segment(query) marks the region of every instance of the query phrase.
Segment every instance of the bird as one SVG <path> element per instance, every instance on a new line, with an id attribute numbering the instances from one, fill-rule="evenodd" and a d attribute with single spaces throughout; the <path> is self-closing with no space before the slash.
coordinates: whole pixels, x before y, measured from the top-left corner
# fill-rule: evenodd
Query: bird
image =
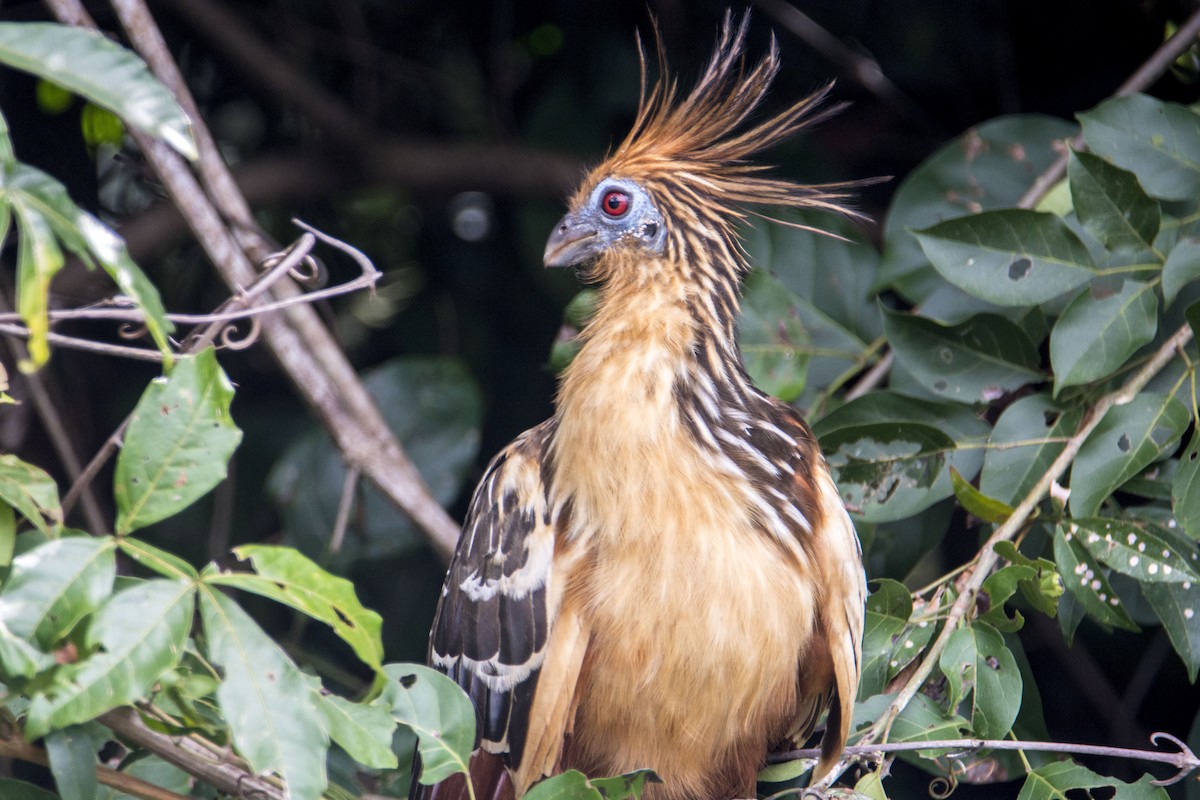
<path id="1" fill-rule="evenodd" d="M 753 66 L 746 59 L 749 16 L 726 14 L 702 75 L 685 95 L 669 72 L 656 27 L 659 78 L 651 83 L 643 46 L 640 102 L 629 136 L 585 177 L 544 247 L 545 267 L 572 268 L 599 293 L 575 358 L 560 375 L 553 416 L 517 437 L 489 463 L 473 495 L 433 622 L 428 663 L 457 682 L 476 706 L 478 746 L 469 768 L 477 799 L 521 797 L 536 781 L 572 768 L 597 778 L 650 767 L 661 780 L 646 787 L 646 800 L 713 800 L 753 796 L 757 774 L 771 750 L 807 741 L 827 710 L 814 782 L 831 775 L 849 735 L 859 676 L 866 586 L 858 537 L 809 424 L 796 410 L 756 389 L 744 368 L 736 337 L 740 282 L 750 268 L 737 225 L 758 207 L 807 208 L 846 214 L 850 183 L 805 185 L 779 176 L 753 157 L 838 110 L 824 103 L 829 85 L 758 122 L 752 121 L 781 65 L 775 39 Z M 455 776 L 433 787 L 416 787 L 416 800 L 466 798 L 464 778 Z"/>

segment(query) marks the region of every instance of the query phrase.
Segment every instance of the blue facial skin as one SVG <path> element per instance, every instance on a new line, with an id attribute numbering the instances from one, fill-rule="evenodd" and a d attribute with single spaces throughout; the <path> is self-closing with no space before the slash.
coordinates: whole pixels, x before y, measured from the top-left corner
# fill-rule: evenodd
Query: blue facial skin
<path id="1" fill-rule="evenodd" d="M 665 243 L 665 229 L 662 216 L 644 190 L 634 182 L 610 177 L 600 182 L 579 209 L 571 211 L 559 221 L 547 242 L 544 257 L 545 267 L 567 267 L 582 264 L 592 260 L 614 245 L 625 243 L 638 245 L 651 254 L 661 254 Z"/>

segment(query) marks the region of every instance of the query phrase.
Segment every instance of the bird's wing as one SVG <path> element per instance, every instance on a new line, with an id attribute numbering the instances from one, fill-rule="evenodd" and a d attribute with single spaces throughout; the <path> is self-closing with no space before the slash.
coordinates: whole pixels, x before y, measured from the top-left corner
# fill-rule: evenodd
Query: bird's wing
<path id="1" fill-rule="evenodd" d="M 552 423 L 548 422 L 526 432 L 493 459 L 475 493 L 443 590 L 431 633 L 429 662 L 457 682 L 471 698 L 477 712 L 479 745 L 485 752 L 501 754 L 515 774 L 518 797 L 531 781 L 552 770 L 559 758 L 586 639 L 572 613 L 560 614 L 565 570 L 556 556 L 555 533 L 544 474 L 545 456 Z"/>

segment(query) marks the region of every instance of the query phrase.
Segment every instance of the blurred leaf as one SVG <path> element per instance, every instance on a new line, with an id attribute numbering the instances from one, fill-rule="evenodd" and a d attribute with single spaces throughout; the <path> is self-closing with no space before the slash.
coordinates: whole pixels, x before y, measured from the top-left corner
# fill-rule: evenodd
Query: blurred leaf
<path id="1" fill-rule="evenodd" d="M 156 756 L 147 754 L 135 759 L 127 759 L 122 765 L 120 771 L 177 794 L 187 796 L 191 790 L 194 780 L 188 773 Z M 109 787 L 103 787 L 98 794 L 95 800 L 137 800 L 139 799 Z"/>
<path id="2" fill-rule="evenodd" d="M 1002 306 L 1025 306 L 1043 303 L 1076 289 L 1095 276 L 1095 269 L 1086 247 L 1061 219 L 1053 215 L 1020 209 L 1007 209 L 980 213 L 946 221 L 915 233 L 923 250 L 941 275 L 967 293 Z"/>
<path id="3" fill-rule="evenodd" d="M 1190 681 L 1195 682 L 1200 666 L 1200 582 L 1142 584 L 1141 590 L 1162 623 L 1174 648 L 1186 666 Z"/>
<path id="4" fill-rule="evenodd" d="M 948 467 L 952 465 L 964 476 L 975 477 L 982 460 L 981 448 L 970 447 L 987 434 L 988 428 L 966 406 L 917 400 L 886 392 L 873 392 L 841 407 L 813 425 L 836 479 L 844 502 L 856 516 L 867 522 L 882 522 L 911 516 L 954 493 Z"/>
<path id="5" fill-rule="evenodd" d="M 469 761 L 475 742 L 476 714 L 471 702 L 456 683 L 436 670 L 416 664 L 388 664 L 383 668 L 390 680 L 384 695 L 392 704 L 392 713 L 396 720 L 412 729 L 417 735 L 422 767 L 419 782 L 424 785 L 433 785 L 456 773 L 467 774 Z"/>
<path id="6" fill-rule="evenodd" d="M 0 673 L 8 683 L 15 683 L 16 678 L 32 678 L 38 673 L 54 667 L 57 662 L 53 656 L 40 650 L 23 638 L 19 638 L 10 631 L 4 622 L 0 620 Z"/>
<path id="7" fill-rule="evenodd" d="M 586 288 L 579 291 L 568 303 L 563 311 L 563 322 L 552 344 L 549 360 L 549 369 L 557 374 L 567 367 L 582 346 L 579 334 L 594 314 L 598 301 L 598 293 L 596 289 Z"/>
<path id="8" fill-rule="evenodd" d="M 79 620 L 96 609 L 111 593 L 115 576 L 114 541 L 111 537 L 95 538 L 83 536 L 71 536 L 45 542 L 15 557 L 8 579 L 0 591 L 0 622 L 18 637 L 33 641 L 46 651 L 72 629 Z"/>
<path id="9" fill-rule="evenodd" d="M 1166 199 L 1182 200 L 1196 197 L 1200 192 L 1200 119 L 1186 106 L 1160 101 L 1140 94 L 1106 100 L 1090 111 L 1078 115 L 1088 147 L 1094 153 L 1136 174 L 1141 184 L 1150 195 Z"/>
<path id="10" fill-rule="evenodd" d="M 1035 574 L 1031 577 L 1020 577 L 1018 585 L 1027 601 L 1036 609 L 1052 617 L 1057 613 L 1060 599 L 1064 592 L 1063 580 L 1054 563 L 1044 558 L 1030 558 L 1021 553 L 1012 542 L 1002 541 L 995 544 L 994 551 L 1015 565 L 1033 569 Z"/>
<path id="11" fill-rule="evenodd" d="M 50 358 L 47 337 L 49 331 L 48 300 L 51 279 L 63 266 L 64 258 L 45 217 L 21 198 L 12 195 L 12 173 L 23 165 L 15 165 L 7 170 L 10 174 L 5 176 L 5 196 L 16 206 L 19 232 L 17 259 L 17 310 L 29 331 L 27 345 L 30 358 L 21 364 L 22 369 L 31 370 L 41 366 Z"/>
<path id="12" fill-rule="evenodd" d="M 1168 254 L 1162 273 L 1162 287 L 1164 298 L 1164 308 L 1168 308 L 1173 304 L 1181 289 L 1191 283 L 1200 279 L 1200 238 L 1188 237 L 1178 241 Z"/>
<path id="13" fill-rule="evenodd" d="M 62 524 L 62 515 L 57 486 L 53 479 L 41 469 L 25 462 L 13 455 L 0 455 L 0 499 L 14 508 L 48 537 L 54 538 Z"/>
<path id="14" fill-rule="evenodd" d="M 964 510 L 985 522 L 994 523 L 1002 523 L 1011 515 L 1014 509 L 1006 503 L 986 495 L 977 489 L 958 472 L 955 468 L 951 467 L 950 472 L 954 493 Z"/>
<path id="15" fill-rule="evenodd" d="M 200 609 L 209 660 L 223 670 L 223 679 L 217 690 L 217 701 L 228 724 L 234 746 L 256 773 L 275 771 L 285 780 L 289 797 L 295 800 L 318 800 L 326 786 L 325 762 L 329 741 L 322 716 L 316 706 L 317 681 L 302 673 L 277 644 L 232 600 L 220 592 L 205 588 L 200 593 Z"/>
<path id="16" fill-rule="evenodd" d="M 96 31 L 50 23 L 0 23 L 0 62 L 31 73 L 64 87 L 113 112 L 131 124 L 164 141 L 186 158 L 193 160 L 198 157 L 188 118 L 169 90 L 156 80 L 139 57 Z"/>
<path id="17" fill-rule="evenodd" d="M 793 302 L 796 298 L 773 277 L 763 272 L 752 272 L 745 282 L 739 328 L 739 342 L 746 369 L 755 384 L 763 391 L 788 403 L 793 402 L 805 389 L 808 365 L 814 350 L 814 343 Z"/>
<path id="18" fill-rule="evenodd" d="M 639 769 L 621 775 L 610 777 L 589 779 L 590 783 L 597 789 L 604 800 L 623 800 L 640 798 L 649 783 L 663 783 L 653 769 Z"/>
<path id="19" fill-rule="evenodd" d="M 318 695 L 318 709 L 322 715 L 332 740 L 357 762 L 372 769 L 393 769 L 398 767 L 398 759 L 392 748 L 393 735 L 397 726 L 388 704 L 377 703 L 356 703 L 335 695 Z"/>
<path id="20" fill-rule="evenodd" d="M 924 301 L 924 293 L 914 292 L 911 284 L 932 272 L 927 260 L 911 230 L 928 227 L 944 220 L 983 210 L 1013 206 L 1028 188 L 1030 178 L 1043 172 L 1058 156 L 1061 142 L 1075 134 L 1074 126 L 1063 120 L 1037 114 L 1002 117 L 985 122 L 945 145 L 904 179 L 894 196 L 884 227 L 884 257 L 878 283 L 880 287 L 900 285 L 910 301 Z"/>
<path id="21" fill-rule="evenodd" d="M 265 545 L 244 545 L 232 551 L 238 559 L 251 561 L 258 574 L 205 571 L 205 583 L 231 586 L 276 600 L 328 625 L 349 645 L 363 662 L 377 670 L 382 666 L 383 646 L 381 639 L 382 617 L 361 604 L 350 581 L 325 571 L 305 556 L 291 548 Z"/>
<path id="22" fill-rule="evenodd" d="M 971 731 L 980 738 L 997 739 L 1005 737 L 1010 731 L 1019 711 L 1022 688 L 1022 679 L 1016 663 L 1000 635 L 986 623 L 976 622 L 953 631 L 940 659 L 939 667 L 947 679 L 950 692 L 950 706 L 955 709 L 967 695 L 971 695 L 970 715 Z"/>
<path id="23" fill-rule="evenodd" d="M 151 381 L 131 417 L 117 461 L 114 480 L 114 489 L 118 510 L 116 531 L 120 536 L 176 514 L 215 487 L 226 476 L 227 462 L 243 436 L 230 417 L 229 406 L 235 391 L 216 360 L 215 350 L 209 348 L 195 355 L 181 358 L 168 375 Z"/>
<path id="24" fill-rule="evenodd" d="M 0 795 L 7 800 L 61 800 L 60 796 L 56 794 L 22 781 L 8 778 L 0 778 Z"/>
<path id="25" fill-rule="evenodd" d="M 1066 307 L 1053 329 L 1050 339 L 1050 357 L 1055 376 L 1054 392 L 1056 397 L 1064 387 L 1088 383 L 1109 376 L 1118 370 L 1137 349 L 1151 341 L 1156 333 L 1158 321 L 1158 302 L 1153 283 L 1126 280 L 1118 291 L 1100 293 L 1098 284 L 1083 291 Z"/>
<path id="26" fill-rule="evenodd" d="M 12 506 L 0 499 L 0 568 L 5 568 L 10 565 L 13 557 L 16 539 L 16 517 Z"/>
<path id="27" fill-rule="evenodd" d="M 118 546 L 123 553 L 149 569 L 168 578 L 188 580 L 195 580 L 200 576 L 192 565 L 172 553 L 163 550 L 146 542 L 129 536 L 119 538 Z"/>
<path id="28" fill-rule="evenodd" d="M 980 491 L 1007 504 L 1016 505 L 1045 474 L 1051 464 L 1065 446 L 1065 440 L 1074 433 L 1082 417 L 1080 409 L 1067 409 L 1057 404 L 1047 395 L 1039 394 L 1019 399 L 1003 411 L 991 433 L 980 476 Z"/>
<path id="29" fill-rule="evenodd" d="M 477 386 L 459 361 L 445 358 L 400 357 L 364 374 L 364 383 L 438 502 L 448 507 L 460 493 L 465 475 L 474 467 L 478 449 L 482 402 Z M 362 524 L 352 528 L 339 552 L 331 554 L 327 550 L 345 480 L 344 459 L 319 428 L 293 444 L 273 467 L 268 482 L 269 491 L 281 510 L 286 524 L 285 544 L 291 544 L 336 572 L 361 559 L 378 559 L 424 543 L 410 519 L 398 510 L 373 486 L 362 487 L 353 517 Z"/>
<path id="30" fill-rule="evenodd" d="M 1193 432 L 1191 441 L 1181 457 L 1175 480 L 1172 496 L 1172 506 L 1177 524 L 1193 539 L 1200 540 L 1200 427 Z"/>
<path id="31" fill-rule="evenodd" d="M 640 797 L 647 783 L 662 783 L 654 771 L 649 769 L 642 769 L 615 777 L 590 779 L 577 770 L 569 770 L 536 783 L 525 796 L 525 800 L 623 800 Z"/>
<path id="32" fill-rule="evenodd" d="M 1069 529 L 1095 559 L 1116 571 L 1129 576 L 1142 583 L 1180 583 L 1192 581 L 1200 582 L 1200 575 L 1193 566 L 1189 557 L 1195 553 L 1195 546 L 1189 541 L 1188 552 L 1179 551 L 1152 523 L 1136 524 L 1125 520 L 1106 518 L 1076 518 L 1070 520 Z"/>
<path id="33" fill-rule="evenodd" d="M 1159 230 L 1161 215 L 1159 204 L 1146 195 L 1134 174 L 1115 166 L 1088 152 L 1070 151 L 1069 176 L 1073 205 L 1085 229 L 1109 250 L 1129 250 L 1139 252 L 1151 249 Z"/>
<path id="34" fill-rule="evenodd" d="M 1016 800 L 1060 800 L 1064 798 L 1077 796 L 1081 791 L 1107 787 L 1113 790 L 1112 800 L 1167 800 L 1167 792 L 1161 787 L 1151 785 L 1152 775 L 1144 775 L 1138 782 L 1131 784 L 1112 778 L 1101 776 L 1072 761 L 1057 761 L 1041 767 L 1029 773 Z M 1097 797 L 1093 792 L 1087 791 L 1083 796 Z M 1107 792 L 1098 796 L 1110 797 Z"/>
<path id="35" fill-rule="evenodd" d="M 960 325 L 945 326 L 912 314 L 882 310 L 885 335 L 897 358 L 933 394 L 961 403 L 987 403 L 1030 383 L 1041 380 L 1040 359 L 1033 344 L 1018 326 L 999 316 L 979 315 Z"/>
<path id="36" fill-rule="evenodd" d="M 184 650 L 192 625 L 194 609 L 194 588 L 189 583 L 160 579 L 135 583 L 114 594 L 96 614 L 87 631 L 87 648 L 99 650 L 82 661 L 64 666 L 62 673 L 67 688 L 58 688 L 50 696 L 38 695 L 33 698 L 26 725 L 27 736 L 36 737 L 50 730 L 88 721 L 113 708 L 132 704 L 146 695 L 161 675 L 176 665 Z"/>
<path id="37" fill-rule="evenodd" d="M 1158 458 L 1170 447 L 1174 446 L 1190 422 L 1190 413 L 1184 405 L 1169 395 L 1144 392 L 1125 404 L 1113 406 L 1084 442 L 1072 467 L 1069 506 L 1073 517 L 1094 516 L 1105 499 L 1123 483 Z"/>
<path id="38" fill-rule="evenodd" d="M 92 740 L 79 726 L 55 732 L 45 737 L 44 744 L 57 791 L 62 800 L 94 800 L 98 786 L 96 775 L 97 759 Z"/>
<path id="39" fill-rule="evenodd" d="M 1056 563 L 1066 588 L 1088 614 L 1103 624 L 1134 631 L 1139 629 L 1125 609 L 1120 599 L 1113 590 L 1101 566 L 1069 531 L 1064 531 L 1061 525 L 1056 528 L 1053 547 Z"/>

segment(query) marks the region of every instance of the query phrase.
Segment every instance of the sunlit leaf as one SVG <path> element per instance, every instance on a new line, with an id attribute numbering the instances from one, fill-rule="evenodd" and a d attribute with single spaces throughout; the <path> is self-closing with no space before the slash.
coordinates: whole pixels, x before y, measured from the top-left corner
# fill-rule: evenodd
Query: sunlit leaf
<path id="1" fill-rule="evenodd" d="M 884 311 L 883 316 L 885 335 L 898 360 L 933 394 L 959 403 L 987 403 L 1030 383 L 1041 380 L 1040 359 L 1032 342 L 1018 326 L 997 315 L 978 315 L 960 325 L 946 326 L 913 314 Z"/>
<path id="2" fill-rule="evenodd" d="M 973 733 L 980 738 L 998 739 L 1008 735 L 1019 710 L 1022 691 L 1022 678 L 1013 656 L 998 633 L 985 623 L 976 622 L 954 631 L 940 657 L 939 667 L 947 679 L 950 693 L 950 706 L 955 709 L 970 694 L 969 719 Z"/>
<path id="3" fill-rule="evenodd" d="M 1087 383 L 1110 375 L 1120 368 L 1135 351 L 1152 340 L 1157 330 L 1158 318 L 1158 299 L 1153 284 L 1148 282 L 1126 281 L 1115 291 L 1097 284 L 1082 292 L 1066 307 L 1052 331 L 1050 339 L 1050 358 L 1055 376 L 1055 395 L 1065 387 Z"/>
<path id="4" fill-rule="evenodd" d="M 967 293 L 1001 306 L 1023 306 L 1040 304 L 1074 290 L 1094 277 L 1095 269 L 1086 247 L 1061 219 L 1054 215 L 1020 209 L 1009 209 L 979 213 L 946 221 L 915 233 L 925 253 L 941 275 Z"/>
<path id="5" fill-rule="evenodd" d="M 36 737 L 49 730 L 88 721 L 113 708 L 131 704 L 142 698 L 161 675 L 175 666 L 182 654 L 191 628 L 194 609 L 194 588 L 187 583 L 158 579 L 134 584 L 116 593 L 99 609 L 87 630 L 87 648 L 99 650 L 82 661 L 63 667 L 64 684 L 48 695 L 38 695 L 33 698 L 26 726 L 27 736 Z"/>
<path id="6" fill-rule="evenodd" d="M 118 510 L 116 533 L 125 534 L 168 517 L 187 507 L 225 478 L 227 462 L 241 439 L 241 431 L 235 426 L 228 412 L 234 389 L 216 361 L 215 351 L 209 349 L 179 360 L 169 375 L 153 380 L 143 394 L 130 419 L 116 467 L 114 487 Z"/>
<path id="7" fill-rule="evenodd" d="M 18 511 L 48 537 L 56 536 L 62 522 L 62 515 L 57 486 L 53 479 L 44 471 L 10 454 L 0 455 L 0 498 Z"/>
<path id="8" fill-rule="evenodd" d="M 1066 589 L 1086 612 L 1101 623 L 1129 630 L 1139 630 L 1126 610 L 1122 601 L 1114 591 L 1102 567 L 1069 530 L 1065 531 L 1059 525 L 1054 536 L 1054 553 L 1056 563 Z"/>
<path id="9" fill-rule="evenodd" d="M 1161 211 L 1158 203 L 1146 195 L 1134 174 L 1115 166 L 1091 153 L 1071 151 L 1068 171 L 1074 208 L 1087 231 L 1111 250 L 1145 251 L 1151 248 L 1159 230 Z"/>
<path id="10" fill-rule="evenodd" d="M 47 337 L 49 330 L 48 303 L 50 281 L 63 265 L 64 257 L 44 216 L 6 191 L 17 212 L 19 234 L 17 253 L 17 310 L 29 331 L 27 346 L 29 351 L 29 364 L 22 364 L 23 369 L 36 369 L 49 360 L 49 348 Z M 9 183 L 6 179 L 6 190 Z"/>
<path id="11" fill-rule="evenodd" d="M 413 664 L 388 664 L 383 668 L 390 680 L 383 696 L 392 703 L 392 712 L 396 720 L 412 729 L 417 734 L 422 770 L 419 780 L 422 785 L 433 785 L 455 773 L 466 773 L 475 741 L 476 717 L 474 708 L 460 687 L 446 676 L 430 668 Z"/>
<path id="12" fill-rule="evenodd" d="M 980 492 L 1014 506 L 1045 474 L 1050 465 L 1064 447 L 1068 437 L 1074 433 L 1082 417 L 1081 410 L 1063 408 L 1046 395 L 1040 394 L 1019 399 L 1003 411 L 991 433 L 980 476 Z"/>
<path id="13" fill-rule="evenodd" d="M 0 23 L 0 62 L 34 74 L 60 85 L 113 112 L 132 125 L 162 139 L 187 158 L 196 159 L 197 153 L 188 118 L 171 93 L 152 76 L 142 59 L 97 31 L 42 22 Z"/>
<path id="14" fill-rule="evenodd" d="M 1200 194 L 1200 118 L 1185 106 L 1160 101 L 1140 94 L 1107 100 L 1090 111 L 1078 115 L 1088 147 L 1094 153 L 1135 174 L 1146 191 L 1153 196 L 1168 199 L 1190 199 Z"/>
<path id="15" fill-rule="evenodd" d="M 318 800 L 326 786 L 325 765 L 329 739 L 316 704 L 317 681 L 303 674 L 274 641 L 232 600 L 218 591 L 203 588 L 199 597 L 208 659 L 223 670 L 223 678 L 217 690 L 217 699 L 236 748 L 256 773 L 271 771 L 281 774 L 292 800 Z"/>
<path id="16" fill-rule="evenodd" d="M 365 663 L 377 669 L 381 667 L 383 654 L 381 635 L 382 619 L 377 613 L 362 606 L 350 581 L 327 572 L 302 554 L 291 548 L 263 545 L 245 545 L 234 550 L 236 557 L 252 561 L 257 574 L 205 571 L 205 583 L 231 586 L 265 596 L 290 606 L 330 626 L 354 651 Z"/>
<path id="17" fill-rule="evenodd" d="M 115 575 L 114 541 L 110 538 L 71 536 L 46 542 L 15 557 L 8 579 L 0 591 L 0 622 L 18 637 L 36 642 L 43 650 L 47 650 L 74 627 L 83 616 L 95 610 L 111 593 Z"/>
<path id="18" fill-rule="evenodd" d="M 318 695 L 318 709 L 322 715 L 331 739 L 359 764 L 375 769 L 395 769 L 398 765 L 398 759 L 391 746 L 397 722 L 392 717 L 390 704 L 377 702 L 368 704 L 356 703 L 335 695 Z"/>
<path id="19" fill-rule="evenodd" d="M 1094 516 L 1106 498 L 1122 484 L 1160 456 L 1176 443 L 1190 422 L 1190 413 L 1184 405 L 1169 395 L 1144 392 L 1125 404 L 1113 406 L 1084 442 L 1072 468 L 1069 507 L 1075 517 Z"/>

